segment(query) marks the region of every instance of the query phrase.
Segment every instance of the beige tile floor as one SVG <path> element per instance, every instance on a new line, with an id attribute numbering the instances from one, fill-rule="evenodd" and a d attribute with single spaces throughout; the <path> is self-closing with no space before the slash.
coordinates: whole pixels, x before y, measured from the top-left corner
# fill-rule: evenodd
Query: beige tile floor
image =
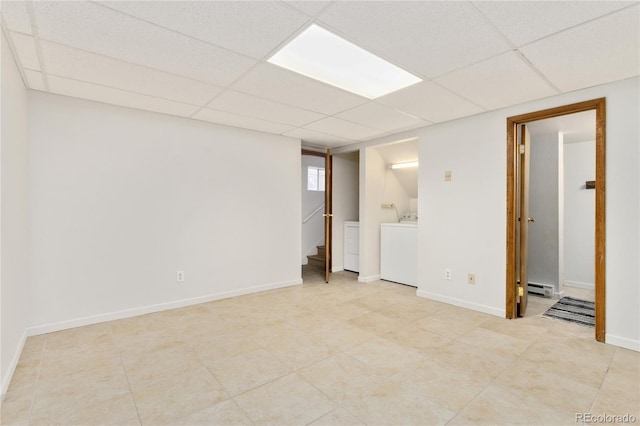
<path id="1" fill-rule="evenodd" d="M 527 317 L 517 320 L 508 320 L 416 297 L 414 288 L 386 282 L 357 283 L 355 273 L 335 273 L 331 284 L 325 285 L 317 271 L 307 270 L 302 285 L 29 338 L 2 407 L 2 424 L 227 425 L 335 425 L 528 424 L 533 425 L 576 424 L 576 413 L 633 415 L 639 420 L 639 353 L 595 342 L 592 329 L 540 316 L 555 301 L 532 297 Z M 571 289 L 572 295 L 588 297 L 587 293 Z"/>

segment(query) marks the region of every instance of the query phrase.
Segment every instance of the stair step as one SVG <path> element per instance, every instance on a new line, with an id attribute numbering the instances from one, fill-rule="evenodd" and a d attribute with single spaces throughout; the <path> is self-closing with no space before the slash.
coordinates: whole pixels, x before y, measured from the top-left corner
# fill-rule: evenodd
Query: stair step
<path id="1" fill-rule="evenodd" d="M 315 255 L 309 255 L 307 256 L 308 260 L 308 264 L 316 266 L 323 268 L 325 267 L 325 259 L 323 256 Z"/>
<path id="2" fill-rule="evenodd" d="M 317 250 L 317 256 L 321 256 L 324 260 L 325 256 L 325 245 L 319 245 L 321 246 L 316 246 Z"/>

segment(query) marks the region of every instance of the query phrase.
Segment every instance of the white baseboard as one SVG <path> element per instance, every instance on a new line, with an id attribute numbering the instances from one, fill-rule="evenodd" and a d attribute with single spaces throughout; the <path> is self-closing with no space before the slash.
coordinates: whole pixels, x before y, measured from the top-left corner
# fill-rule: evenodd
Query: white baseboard
<path id="1" fill-rule="evenodd" d="M 564 286 L 578 288 L 590 290 L 595 290 L 595 285 L 592 283 L 586 283 L 574 281 L 568 281 L 564 280 Z"/>
<path id="2" fill-rule="evenodd" d="M 20 340 L 9 365 L 6 371 L 0 372 L 0 374 L 4 374 L 4 377 L 2 377 L 1 391 L 0 402 L 3 398 L 7 391 L 12 378 L 17 366 L 28 335 L 26 330 L 25 330 Z"/>
<path id="3" fill-rule="evenodd" d="M 635 340 L 623 337 L 612 335 L 606 332 L 605 337 L 605 342 L 612 345 L 632 350 L 640 353 L 640 340 Z"/>
<path id="4" fill-rule="evenodd" d="M 363 277 L 364 276 L 359 275 L 358 278 L 358 282 L 362 282 L 366 283 L 380 280 L 380 275 L 375 275 Z"/>
<path id="5" fill-rule="evenodd" d="M 416 292 L 417 296 L 441 302 L 477 311 L 500 317 L 505 318 L 506 314 L 505 310 L 471 302 L 464 300 L 433 293 L 418 289 Z"/>
<path id="6" fill-rule="evenodd" d="M 158 304 L 145 306 L 113 312 L 106 313 L 69 320 L 29 327 L 27 328 L 26 332 L 28 336 L 36 335 L 89 325 L 126 318 L 172 309 L 184 307 L 212 301 L 286 287 L 302 284 L 302 279 L 293 280 L 268 284 L 223 292 Z"/>
<path id="7" fill-rule="evenodd" d="M 556 299 L 560 299 L 565 296 L 565 291 L 557 291 L 559 292 L 555 292 L 553 298 Z"/>
<path id="8" fill-rule="evenodd" d="M 344 270 L 343 266 L 335 266 L 337 267 L 332 267 L 332 272 L 339 272 Z"/>

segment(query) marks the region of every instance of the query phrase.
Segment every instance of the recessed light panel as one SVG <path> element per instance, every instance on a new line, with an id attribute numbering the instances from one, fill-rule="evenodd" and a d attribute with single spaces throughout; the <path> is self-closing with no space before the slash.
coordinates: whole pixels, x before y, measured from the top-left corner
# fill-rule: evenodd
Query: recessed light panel
<path id="1" fill-rule="evenodd" d="M 270 58 L 268 62 L 370 99 L 376 98 L 422 81 L 421 79 L 322 28 L 316 25 L 312 25 Z"/>

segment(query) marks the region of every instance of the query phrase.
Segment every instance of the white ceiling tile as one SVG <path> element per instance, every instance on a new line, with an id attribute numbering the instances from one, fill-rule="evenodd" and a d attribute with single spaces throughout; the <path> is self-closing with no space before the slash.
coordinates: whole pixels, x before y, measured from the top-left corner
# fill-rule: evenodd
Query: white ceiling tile
<path id="1" fill-rule="evenodd" d="M 140 20 L 97 4 L 86 2 L 34 2 L 35 10 L 40 36 L 45 39 L 165 71 L 219 85 L 227 85 L 238 78 L 257 62 L 248 58 Z M 148 2 L 156 6 L 162 2 Z"/>
<path id="2" fill-rule="evenodd" d="M 283 133 L 283 135 L 300 139 L 304 142 L 311 144 L 331 147 L 340 146 L 356 142 L 355 140 L 351 140 L 324 133 L 311 130 L 304 128 L 299 128 Z"/>
<path id="3" fill-rule="evenodd" d="M 59 77 L 49 75 L 48 80 L 51 92 L 68 96 L 122 106 L 179 116 L 187 117 L 193 113 L 198 107 L 181 103 L 111 88 Z"/>
<path id="4" fill-rule="evenodd" d="M 525 56 L 551 81 L 563 91 L 570 91 L 640 75 L 640 6 L 637 5 L 533 43 L 520 49 Z"/>
<path id="5" fill-rule="evenodd" d="M 204 105 L 223 90 L 219 87 L 113 59 L 53 43 L 42 41 L 41 44 L 47 73 L 120 89 L 173 100 L 194 105 Z"/>
<path id="6" fill-rule="evenodd" d="M 362 47 L 367 48 L 407 70 L 431 78 L 495 55 L 509 49 L 509 45 L 475 8 L 468 2 L 423 1 L 409 2 L 381 1 L 377 2 L 361 1 L 337 2 L 320 15 L 320 21 L 326 23 Z"/>
<path id="7" fill-rule="evenodd" d="M 319 146 L 341 146 L 361 140 L 454 119 L 553 94 L 553 90 L 530 67 L 531 63 L 563 92 L 634 76 L 640 74 L 640 8 L 637 2 L 587 2 L 521 1 L 517 2 L 305 1 L 135 2 L 31 1 L 45 59 L 40 65 L 31 32 L 32 24 L 25 2 L 0 1 L 0 10 L 13 39 L 29 87 L 44 91 L 47 78 L 54 93 L 181 116 L 197 113 L 199 119 L 272 133 L 283 133 Z M 417 84 L 373 101 L 258 60 L 310 22 L 313 15 L 325 27 L 414 73 L 437 80 Z M 505 36 L 517 44 L 529 63 L 512 50 Z M 210 109 L 198 109 L 213 98 Z M 37 72 L 43 65 L 48 74 Z"/>
<path id="8" fill-rule="evenodd" d="M 26 2 L 22 1 L 0 1 L 0 10 L 9 30 L 21 32 L 27 34 L 32 34 L 32 29 L 27 7 Z"/>
<path id="9" fill-rule="evenodd" d="M 434 123 L 446 121 L 479 113 L 485 110 L 480 107 L 443 88 L 432 82 L 423 82 L 402 90 L 377 99 L 376 101 L 415 116 Z"/>
<path id="10" fill-rule="evenodd" d="M 37 71 L 28 70 L 24 70 L 25 76 L 26 76 L 29 88 L 35 90 L 46 91 L 46 89 L 42 73 Z"/>
<path id="11" fill-rule="evenodd" d="M 11 31 L 10 36 L 16 49 L 21 65 L 24 68 L 34 70 L 40 70 L 40 65 L 39 61 L 34 37 Z"/>
<path id="12" fill-rule="evenodd" d="M 416 117 L 400 112 L 396 111 L 392 108 L 373 102 L 368 103 L 336 115 L 337 118 L 340 118 L 366 126 L 390 132 L 397 131 L 401 129 L 415 128 L 428 125 L 430 123 Z"/>
<path id="13" fill-rule="evenodd" d="M 487 109 L 491 110 L 553 95 L 557 93 L 550 85 L 529 67 L 519 55 L 513 52 L 509 52 L 453 72 L 436 79 L 437 83 Z"/>
<path id="14" fill-rule="evenodd" d="M 324 8 L 332 2 L 330 1 L 325 1 L 303 0 L 297 0 L 292 1 L 285 1 L 289 4 L 309 15 L 314 16 Z"/>
<path id="15" fill-rule="evenodd" d="M 491 22 L 517 46 L 522 45 L 570 27 L 577 25 L 627 6 L 634 2 L 608 1 L 478 1 L 474 3 Z"/>
<path id="16" fill-rule="evenodd" d="M 380 136 L 384 136 L 386 132 L 361 125 L 333 117 L 327 117 L 327 118 L 317 121 L 306 126 L 304 128 L 321 132 L 337 136 L 348 139 L 357 140 L 365 140 Z"/>
<path id="17" fill-rule="evenodd" d="M 236 90 L 308 110 L 330 115 L 353 107 L 365 103 L 368 99 L 333 87 L 301 75 L 270 64 L 266 63 L 257 67 L 232 86 Z"/>
<path id="18" fill-rule="evenodd" d="M 220 111 L 213 110 L 208 108 L 203 108 L 191 118 L 236 127 L 254 130 L 269 133 L 280 134 L 293 129 L 293 127 L 285 124 L 272 122 Z"/>
<path id="19" fill-rule="evenodd" d="M 101 3 L 130 14 L 225 48 L 259 59 L 277 47 L 283 40 L 301 27 L 309 19 L 292 8 L 275 1 L 212 1 L 122 2 L 103 2 Z"/>
<path id="20" fill-rule="evenodd" d="M 208 108 L 256 118 L 271 121 L 297 126 L 301 126 L 325 117 L 325 115 L 282 104 L 260 98 L 242 93 L 228 90 L 208 104 Z"/>

